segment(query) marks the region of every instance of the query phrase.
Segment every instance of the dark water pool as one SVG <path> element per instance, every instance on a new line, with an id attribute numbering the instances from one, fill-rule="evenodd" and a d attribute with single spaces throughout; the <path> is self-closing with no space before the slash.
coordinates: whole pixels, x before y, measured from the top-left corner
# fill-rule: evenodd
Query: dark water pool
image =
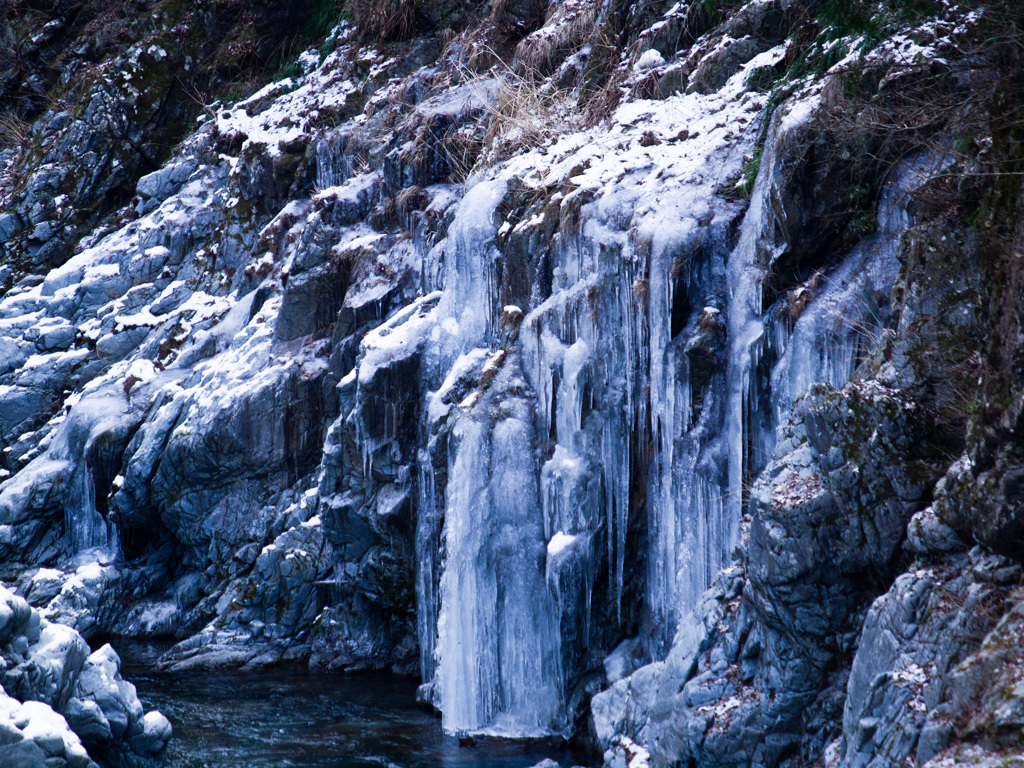
<path id="1" fill-rule="evenodd" d="M 151 664 L 160 647 L 114 644 L 123 659 L 124 676 L 135 684 L 145 709 L 158 709 L 170 719 L 175 729 L 169 753 L 169 767 L 184 768 L 423 768 L 438 766 L 465 768 L 526 768 L 548 757 L 567 767 L 575 764 L 568 750 L 549 745 L 490 740 L 467 746 L 441 732 L 439 719 L 414 705 L 415 683 L 382 675 L 337 676 L 312 674 L 302 669 L 277 669 L 266 672 L 171 675 L 156 672 Z"/>

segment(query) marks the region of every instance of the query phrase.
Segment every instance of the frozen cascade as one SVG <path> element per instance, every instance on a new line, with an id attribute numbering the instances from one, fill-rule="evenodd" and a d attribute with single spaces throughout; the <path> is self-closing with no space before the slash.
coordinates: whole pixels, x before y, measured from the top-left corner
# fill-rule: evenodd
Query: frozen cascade
<path id="1" fill-rule="evenodd" d="M 537 400 L 529 399 L 530 418 L 515 429 L 495 427 L 490 436 L 480 432 L 498 385 L 477 401 L 472 394 L 463 404 L 448 447 L 446 488 L 435 487 L 437 467 L 421 456 L 420 489 L 424 512 L 417 533 L 417 543 L 428 552 L 442 517 L 444 560 L 436 593 L 431 584 L 431 564 L 422 559 L 417 585 L 425 680 L 434 669 L 435 695 L 449 732 L 487 731 L 526 736 L 563 730 L 560 636 L 574 636 L 586 648 L 597 547 L 607 546 L 610 598 L 619 607 L 624 582 L 633 436 L 645 422 L 646 318 L 631 287 L 647 268 L 643 260 L 633 258 L 627 236 L 587 216 L 580 236 L 553 247 L 553 293 L 523 320 L 520 335 L 524 373 Z M 494 211 L 507 185 L 500 179 L 479 183 L 467 193 L 442 248 L 446 276 L 436 356 L 439 370 L 451 370 L 447 381 L 427 399 L 437 407 L 441 394 L 466 369 L 480 365 L 478 345 L 493 335 L 497 305 L 493 273 Z M 491 541 L 473 538 L 487 514 L 485 530 L 493 530 L 503 516 L 495 508 L 498 454 L 532 455 L 538 434 L 554 438 L 543 468 L 522 466 L 519 476 L 503 466 L 501 477 L 516 478 L 517 492 L 500 494 L 518 502 L 517 523 L 506 530 L 512 554 L 501 559 L 501 578 L 496 580 Z M 506 611 L 499 589 L 532 606 L 529 616 Z M 504 437 L 520 434 L 518 447 L 511 451 Z M 430 630 L 431 614 L 438 615 L 436 642 Z M 531 663 L 515 662 L 525 650 L 529 649 Z M 489 468 L 496 475 L 485 482 Z M 436 648 L 428 660 L 426 648 Z"/>
<path id="2" fill-rule="evenodd" d="M 591 480 L 590 472 L 583 458 L 561 445 L 557 445 L 551 459 L 544 465 L 541 476 L 544 532 L 545 539 L 549 541 L 559 532 L 569 536 L 589 530 L 587 514 L 599 509 L 600 499 Z"/>
<path id="3" fill-rule="evenodd" d="M 85 395 L 75 406 L 55 437 L 45 459 L 65 462 L 73 468 L 65 501 L 65 529 L 69 555 L 107 561 L 116 557 L 119 545 L 116 524 L 104 516 L 98 507 L 97 488 L 97 476 L 104 473 L 96 464 L 105 460 L 103 441 L 122 428 L 127 402 L 119 392 L 106 389 Z"/>
<path id="4" fill-rule="evenodd" d="M 648 484 L 648 513 L 651 541 L 647 585 L 648 604 L 652 615 L 651 628 L 674 626 L 677 615 L 678 579 L 686 576 L 679 573 L 677 558 L 679 516 L 676 507 L 679 491 L 675 469 L 676 436 L 686 430 L 685 420 L 678 425 L 676 377 L 671 364 L 673 357 L 669 350 L 670 329 L 663 320 L 671 315 L 673 282 L 671 278 L 671 257 L 665 244 L 653 244 L 648 289 L 648 323 L 650 338 L 650 414 L 654 453 Z M 660 654 L 659 640 L 668 640 L 668 632 L 663 632 L 655 647 Z"/>
<path id="5" fill-rule="evenodd" d="M 893 177 L 882 190 L 878 207 L 876 233 L 858 243 L 831 273 L 814 275 L 808 282 L 791 293 L 788 305 L 801 313 L 794 323 L 776 323 L 772 352 L 780 357 L 771 374 L 774 427 L 783 424 L 788 417 L 792 403 L 813 383 L 820 381 L 839 388 L 848 380 L 890 316 L 890 295 L 900 269 L 897 253 L 899 238 L 909 225 L 908 193 L 942 171 L 952 161 L 948 156 L 925 153 L 910 157 L 894 169 Z"/>
<path id="6" fill-rule="evenodd" d="M 493 259 L 498 255 L 494 242 L 496 232 L 495 211 L 506 191 L 507 183 L 502 179 L 477 184 L 468 190 L 458 209 L 447 238 L 438 248 L 443 251 L 444 291 L 439 308 L 442 334 L 441 353 L 442 370 L 447 369 L 457 356 L 486 342 L 495 325 L 496 297 Z"/>
<path id="7" fill-rule="evenodd" d="M 342 184 L 354 175 L 355 171 L 352 154 L 345 152 L 346 146 L 346 136 L 328 136 L 320 139 L 315 146 L 316 160 L 317 187 L 322 190 Z"/>
<path id="8" fill-rule="evenodd" d="M 648 319 L 650 331 L 650 415 L 654 455 L 648 477 L 648 512 L 650 542 L 646 591 L 651 639 L 654 655 L 660 655 L 668 640 L 677 615 L 678 580 L 687 576 L 679 572 L 678 553 L 678 526 L 680 516 L 676 507 L 679 489 L 675 469 L 675 456 L 677 428 L 676 385 L 668 342 L 669 331 L 663 321 L 670 311 L 672 298 L 672 283 L 668 275 L 671 266 L 666 263 L 664 249 L 659 249 L 651 265 L 648 292 Z"/>
<path id="9" fill-rule="evenodd" d="M 762 306 L 763 253 L 773 258 L 771 244 L 759 239 L 765 231 L 764 217 L 770 191 L 773 138 L 783 127 L 775 120 L 749 209 L 742 226 L 740 240 L 729 261 L 730 305 L 729 332 L 731 339 L 726 433 L 729 447 L 728 520 L 734 528 L 742 511 L 745 482 L 762 469 L 775 446 L 776 432 L 788 419 L 794 402 L 818 381 L 839 388 L 848 381 L 891 315 L 890 298 L 900 267 L 896 252 L 900 236 L 909 225 L 908 192 L 943 169 L 951 160 L 943 156 L 917 155 L 901 163 L 882 192 L 878 207 L 876 235 L 864 238 L 831 272 L 816 273 L 769 309 Z M 767 378 L 769 391 L 759 391 Z"/>
<path id="10" fill-rule="evenodd" d="M 609 591 L 618 613 L 623 589 L 631 475 L 631 438 L 642 421 L 637 415 L 637 391 L 643 387 L 639 376 L 645 318 L 638 312 L 634 292 L 622 287 L 632 285 L 645 266 L 632 258 L 626 237 L 590 218 L 585 221 L 581 235 L 554 248 L 553 294 L 525 318 L 521 335 L 525 370 L 537 394 L 541 436 L 553 437 L 553 449 L 541 475 L 541 494 L 544 501 L 546 537 L 561 531 L 567 535 L 582 535 L 550 571 L 582 574 L 586 585 L 593 576 L 594 547 L 602 544 L 593 534 L 604 527 L 603 541 L 610 570 Z M 563 618 L 574 611 L 576 601 L 563 595 L 558 599 Z M 590 598 L 589 587 L 580 598 L 586 603 Z"/>
<path id="11" fill-rule="evenodd" d="M 730 523 L 729 540 L 734 539 L 744 504 L 744 484 L 751 475 L 751 465 L 760 446 L 753 451 L 751 421 L 759 405 L 751 395 L 757 363 L 757 347 L 764 333 L 762 283 L 764 268 L 758 262 L 758 240 L 764 229 L 765 217 L 770 208 L 767 200 L 770 190 L 774 140 L 779 126 L 776 118 L 765 145 L 765 151 L 751 198 L 751 203 L 742 223 L 739 241 L 729 258 L 728 267 L 729 299 L 728 329 L 729 345 L 727 372 L 727 396 L 725 434 L 728 444 L 728 483 L 725 495 L 725 506 Z"/>
<path id="12" fill-rule="evenodd" d="M 477 348 L 460 357 L 436 392 L 427 393 L 427 422 L 421 426 L 425 448 L 419 451 L 417 457 L 418 494 L 419 501 L 416 528 L 416 564 L 417 626 L 419 642 L 422 679 L 430 686 L 435 679 L 439 649 L 437 644 L 438 620 L 440 607 L 439 582 L 441 564 L 438 560 L 445 515 L 445 499 L 448 455 L 446 445 L 439 445 L 440 436 L 432 433 L 434 425 L 447 417 L 452 407 L 444 402 L 452 397 L 452 391 L 462 378 L 483 364 L 488 351 Z M 436 466 L 435 462 L 442 462 L 444 466 Z"/>
<path id="13" fill-rule="evenodd" d="M 70 551 L 77 554 L 92 550 L 102 553 L 108 552 L 112 549 L 111 545 L 116 535 L 113 530 L 113 525 L 103 518 L 96 508 L 95 480 L 85 462 L 77 465 L 69 492 L 69 497 L 65 510 L 65 522 Z"/>
<path id="14" fill-rule="evenodd" d="M 440 581 L 441 603 L 439 622 L 438 690 L 444 728 L 452 733 L 485 732 L 513 736 L 543 735 L 562 729 L 558 634 L 551 598 L 543 578 L 544 549 L 537 498 L 530 406 L 525 402 L 504 400 L 501 407 L 514 412 L 492 424 L 468 413 L 460 418 L 452 434 L 444 536 L 447 555 Z"/>
<path id="15" fill-rule="evenodd" d="M 650 421 L 653 447 L 647 494 L 650 545 L 645 596 L 649 614 L 645 639 L 651 656 L 659 657 L 666 651 L 681 615 L 696 603 L 728 558 L 732 548 L 733 530 L 722 503 L 726 461 L 721 429 L 724 381 L 718 372 L 708 381 L 691 369 L 690 344 L 717 324 L 718 308 L 709 303 L 725 280 L 727 247 L 726 216 L 713 215 L 706 198 L 695 196 L 691 219 L 673 229 L 664 226 L 653 239 L 649 286 Z M 694 306 L 685 327 L 672 328 L 677 308 Z M 660 232 L 673 232 L 671 239 Z"/>
<path id="16" fill-rule="evenodd" d="M 438 576 L 436 572 L 434 553 L 439 552 L 443 510 L 439 510 L 435 501 L 437 492 L 434 471 L 431 463 L 429 451 L 420 449 L 417 458 L 418 492 L 418 512 L 416 524 L 416 563 L 417 631 L 420 649 L 420 670 L 423 681 L 433 681 L 436 671 L 439 598 L 437 591 Z"/>
<path id="17" fill-rule="evenodd" d="M 895 200 L 903 198 L 891 189 L 885 192 L 879 207 L 879 234 L 862 242 L 829 274 L 816 273 L 771 309 L 763 306 L 762 284 L 766 262 L 777 256 L 767 236 L 765 216 L 770 215 L 772 148 L 780 131 L 793 129 L 777 118 L 772 125 L 749 209 L 742 224 L 739 242 L 728 262 L 730 296 L 729 325 L 728 401 L 725 432 L 728 440 L 729 474 L 726 502 L 732 537 L 743 508 L 745 483 L 763 467 L 775 446 L 777 429 L 787 419 L 793 403 L 814 382 L 824 382 L 839 388 L 849 379 L 868 346 L 865 337 L 880 328 L 887 317 L 889 295 L 899 269 L 894 250 L 900 232 L 906 225 L 905 217 L 893 216 Z M 765 377 L 769 382 L 769 392 L 760 391 Z M 760 372 L 767 366 L 767 376 Z"/>
<path id="18" fill-rule="evenodd" d="M 526 735 L 559 729 L 562 690 L 580 660 L 562 654 L 561 642 L 586 650 L 596 579 L 607 582 L 609 615 L 622 621 L 626 578 L 639 553 L 644 570 L 640 639 L 649 657 L 663 655 L 678 623 L 728 561 L 737 539 L 746 485 L 774 448 L 775 429 L 811 382 L 846 383 L 866 349 L 863 336 L 884 322 L 896 265 L 892 253 L 896 230 L 889 201 L 882 202 L 879 233 L 827 274 L 816 275 L 767 308 L 761 284 L 778 253 L 769 227 L 774 142 L 814 109 L 774 120 L 749 208 L 716 195 L 714 182 L 686 185 L 657 210 L 615 192 L 579 207 L 578 219 L 549 242 L 550 293 L 534 296 L 517 332 L 519 345 L 508 347 L 498 327 L 499 295 L 498 206 L 508 193 L 513 170 L 471 186 L 430 261 L 443 265 L 444 289 L 427 353 L 430 445 L 419 457 L 420 495 L 417 546 L 424 553 L 442 551 L 444 562 L 421 555 L 417 584 L 423 671 L 449 731 Z M 626 540 L 632 512 L 646 510 L 646 552 L 629 554 Z M 533 603 L 531 616 L 517 614 L 509 595 Z M 503 236 L 530 222 L 503 224 Z M 523 646 L 534 649 L 529 662 L 516 653 Z"/>
<path id="19" fill-rule="evenodd" d="M 515 361 L 489 355 L 483 370 L 497 370 L 497 379 L 481 398 L 478 390 L 458 406 L 448 444 L 441 547 L 445 553 L 437 594 L 433 592 L 433 574 L 421 564 L 417 592 L 423 620 L 419 627 L 424 648 L 435 647 L 433 663 L 424 660 L 424 672 L 434 667 L 435 699 L 441 708 L 444 729 L 454 733 L 489 733 L 519 737 L 544 735 L 565 730 L 558 627 L 554 599 L 545 579 L 545 545 L 537 468 L 534 456 L 534 400 L 512 394 L 526 388 Z M 479 367 L 485 355 L 478 345 L 489 341 L 496 318 L 493 266 L 495 226 L 494 213 L 507 185 L 500 179 L 477 184 L 466 194 L 444 245 L 445 292 L 439 305 L 440 331 L 432 358 L 441 361 L 440 371 L 455 366 L 441 392 L 463 373 Z M 434 472 L 421 457 L 420 493 L 430 511 L 441 490 L 434 487 Z M 417 535 L 418 545 L 429 545 L 440 515 L 427 513 Z M 428 622 L 437 615 L 436 645 Z M 437 392 L 429 399 L 437 408 L 440 398 Z"/>
<path id="20" fill-rule="evenodd" d="M 788 417 L 793 401 L 813 383 L 823 382 L 837 388 L 842 386 L 854 372 L 860 359 L 870 346 L 869 336 L 878 332 L 888 313 L 889 292 L 899 270 L 895 249 L 897 237 L 887 238 L 881 236 L 856 247 L 832 274 L 819 278 L 824 283 L 822 293 L 796 321 L 788 338 L 783 323 L 774 335 L 773 344 L 782 355 L 771 376 L 773 426 L 777 429 Z"/>

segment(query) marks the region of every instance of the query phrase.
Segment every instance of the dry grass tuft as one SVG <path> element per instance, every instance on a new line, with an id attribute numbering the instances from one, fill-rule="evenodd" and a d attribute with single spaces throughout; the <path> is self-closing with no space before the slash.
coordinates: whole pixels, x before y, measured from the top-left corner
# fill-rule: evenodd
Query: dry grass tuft
<path id="1" fill-rule="evenodd" d="M 18 149 L 26 145 L 29 139 L 30 124 L 13 112 L 4 112 L 0 117 L 0 148 Z"/>
<path id="2" fill-rule="evenodd" d="M 633 282 L 632 288 L 634 301 L 639 307 L 646 307 L 649 293 L 649 283 L 647 278 L 640 277 Z"/>
<path id="3" fill-rule="evenodd" d="M 356 25 L 365 37 L 376 40 L 380 43 L 408 40 L 415 30 L 418 0 L 351 0 L 350 8 Z"/>
<path id="4" fill-rule="evenodd" d="M 515 69 L 521 73 L 539 73 L 547 76 L 567 53 L 576 50 L 595 33 L 599 4 L 582 0 L 563 0 L 550 6 L 543 26 L 520 42 L 515 51 Z"/>
<path id="5" fill-rule="evenodd" d="M 489 110 L 489 123 L 484 139 L 483 159 L 488 163 L 500 162 L 522 152 L 542 145 L 552 138 L 579 129 L 582 123 L 575 102 L 559 91 L 547 85 L 537 73 L 522 75 L 508 69 L 504 74 L 495 99 Z"/>

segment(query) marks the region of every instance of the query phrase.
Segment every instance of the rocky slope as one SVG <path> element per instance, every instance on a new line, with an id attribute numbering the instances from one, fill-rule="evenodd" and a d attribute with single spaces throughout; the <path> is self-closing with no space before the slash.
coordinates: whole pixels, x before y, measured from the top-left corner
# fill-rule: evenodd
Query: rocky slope
<path id="1" fill-rule="evenodd" d="M 997 764 L 1021 751 L 1021 528 L 1021 182 L 1024 127 L 1020 54 L 1024 18 L 1013 2 L 586 2 L 182 2 L 38 3 L 7 0 L 0 35 L 0 284 L 0 576 L 48 620 L 92 638 L 170 636 L 180 641 L 161 662 L 179 670 L 298 661 L 328 670 L 386 669 L 418 676 L 449 732 L 577 737 L 610 765 Z"/>

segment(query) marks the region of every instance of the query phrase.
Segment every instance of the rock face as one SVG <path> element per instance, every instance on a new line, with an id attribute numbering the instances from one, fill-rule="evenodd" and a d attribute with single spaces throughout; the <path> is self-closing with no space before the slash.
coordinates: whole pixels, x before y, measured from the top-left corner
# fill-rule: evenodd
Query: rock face
<path id="1" fill-rule="evenodd" d="M 178 670 L 300 662 L 327 670 L 385 669 L 418 676 L 449 733 L 578 737 L 614 766 L 995 763 L 1019 748 L 1020 498 L 1021 302 L 1019 13 L 1010 2 L 918 5 L 752 0 L 748 2 L 348 3 L 336 19 L 314 3 L 129 2 L 103 9 L 45 2 L 31 14 L 3 14 L 0 44 L 18 54 L 0 67 L 0 353 L 0 575 L 76 653 L 46 694 L 7 689 L 18 745 L 75 763 L 157 760 L 170 732 L 158 714 L 143 716 L 108 647 L 89 654 L 82 637 L 171 637 L 178 641 L 160 662 Z"/>

